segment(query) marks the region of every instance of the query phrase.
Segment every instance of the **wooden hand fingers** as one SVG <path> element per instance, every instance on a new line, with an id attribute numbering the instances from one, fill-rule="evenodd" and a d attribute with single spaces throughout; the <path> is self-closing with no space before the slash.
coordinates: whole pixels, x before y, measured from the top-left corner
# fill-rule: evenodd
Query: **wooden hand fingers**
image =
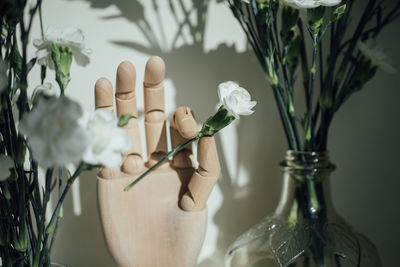
<path id="1" fill-rule="evenodd" d="M 144 81 L 143 83 L 144 87 L 144 100 L 145 118 L 146 142 L 148 161 L 148 167 L 152 166 L 168 153 L 167 148 L 166 123 L 165 118 L 164 95 L 164 86 L 163 81 L 165 73 L 165 65 L 163 60 L 159 57 L 153 56 L 148 61 L 146 65 Z M 166 162 L 158 168 L 166 165 Z"/>
<path id="2" fill-rule="evenodd" d="M 148 167 L 152 166 L 167 153 L 167 145 L 164 98 L 164 88 L 163 81 L 165 73 L 165 65 L 162 59 L 158 57 L 151 57 L 146 65 L 144 81 L 144 108 Z M 100 174 L 102 178 L 110 179 L 121 175 L 121 171 L 130 174 L 142 173 L 145 167 L 142 155 L 140 133 L 138 123 L 138 114 L 135 91 L 136 71 L 132 63 L 125 61 L 119 65 L 117 72 L 115 99 L 118 117 L 131 112 L 132 117 L 124 127 L 131 139 L 132 143 L 130 150 L 125 154 L 121 168 L 116 170 L 102 169 Z M 181 199 L 181 208 L 186 211 L 199 211 L 205 209 L 207 200 L 216 182 L 220 172 L 220 167 L 214 137 L 202 137 L 198 145 L 198 158 L 199 166 L 190 179 L 187 187 L 187 191 Z M 172 147 L 175 147 L 198 135 L 198 128 L 192 112 L 189 107 L 180 107 L 176 111 L 170 121 L 170 130 Z M 114 98 L 112 85 L 107 79 L 101 78 L 96 82 L 95 93 L 96 109 L 103 109 L 114 112 L 113 107 Z M 192 147 L 188 146 L 175 155 L 171 163 L 173 168 L 178 169 L 193 168 Z M 169 166 L 166 161 L 160 168 L 164 166 Z"/>
<path id="3" fill-rule="evenodd" d="M 204 137 L 199 140 L 197 158 L 199 163 L 199 167 L 194 173 L 189 182 L 188 186 L 188 190 L 183 196 L 181 200 L 181 206 L 183 210 L 190 211 L 199 211 L 205 209 L 208 198 L 218 178 L 220 171 L 220 165 L 214 137 Z"/>
<path id="4" fill-rule="evenodd" d="M 111 82 L 107 79 L 105 78 L 101 78 L 99 79 L 98 79 L 95 85 L 95 105 L 96 109 L 103 109 L 111 112 L 114 113 L 113 102 L 113 90 Z M 114 169 L 103 168 L 100 172 L 100 176 L 103 178 L 107 179 L 111 179 L 116 177 L 120 175 L 120 168 Z"/>
<path id="5" fill-rule="evenodd" d="M 132 116 L 128 123 L 124 127 L 131 139 L 131 148 L 124 156 L 124 160 L 121 168 L 124 173 L 133 174 L 140 172 L 144 167 L 144 162 L 142 157 L 140 133 L 138 122 L 138 115 L 135 90 L 136 78 L 136 70 L 132 63 L 125 61 L 118 66 L 116 84 L 116 93 L 117 117 L 127 114 L 131 112 Z"/>
<path id="6" fill-rule="evenodd" d="M 174 114 L 170 120 L 170 132 L 172 148 L 174 148 L 184 143 L 188 140 L 194 137 L 198 134 L 198 128 L 192 112 L 189 107 L 181 107 L 176 110 Z M 175 155 L 171 163 L 174 168 L 186 168 L 193 167 L 192 152 L 192 145 L 190 144 L 182 150 Z"/>

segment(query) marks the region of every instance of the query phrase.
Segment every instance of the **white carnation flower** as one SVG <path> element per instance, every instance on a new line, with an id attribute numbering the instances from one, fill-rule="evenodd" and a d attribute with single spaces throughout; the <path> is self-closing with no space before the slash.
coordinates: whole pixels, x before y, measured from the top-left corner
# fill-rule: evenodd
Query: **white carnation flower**
<path id="1" fill-rule="evenodd" d="M 1 154 L 0 157 L 0 181 L 5 181 L 11 174 L 10 169 L 14 167 L 14 162 L 12 158 L 3 154 Z"/>
<path id="2" fill-rule="evenodd" d="M 358 42 L 358 47 L 362 54 L 366 57 L 371 60 L 372 64 L 381 68 L 385 71 L 392 74 L 396 72 L 396 70 L 392 65 L 387 62 L 388 60 L 387 54 L 385 52 L 383 48 L 379 46 L 376 42 L 372 40 L 368 40 L 367 42 Z"/>
<path id="3" fill-rule="evenodd" d="M 54 97 L 40 98 L 34 109 L 23 117 L 19 127 L 21 133 L 27 136 L 33 158 L 37 160 L 40 166 L 47 168 L 53 166 L 65 166 L 66 164 L 79 162 L 86 148 L 89 141 L 85 132 L 78 123 L 78 120 L 82 115 L 81 105 L 63 96 L 59 98 Z"/>
<path id="4" fill-rule="evenodd" d="M 54 69 L 54 65 L 51 59 L 51 46 L 52 42 L 55 42 L 57 46 L 68 47 L 71 49 L 73 56 L 77 64 L 81 66 L 85 66 L 90 62 L 89 56 L 91 53 L 91 49 L 85 48 L 84 37 L 82 30 L 72 27 L 61 29 L 49 28 L 43 38 L 34 40 L 33 45 L 38 49 L 36 53 L 37 59 L 38 64 L 48 66 Z"/>
<path id="5" fill-rule="evenodd" d="M 319 6 L 334 6 L 339 4 L 343 0 L 282 0 L 283 2 L 284 3 L 288 5 L 297 9 L 311 8 L 315 8 Z"/>
<path id="6" fill-rule="evenodd" d="M 237 83 L 230 81 L 222 83 L 218 86 L 218 94 L 220 102 L 224 105 L 227 110 L 237 119 L 239 119 L 239 115 L 250 115 L 255 112 L 251 109 L 256 105 L 256 101 L 251 101 L 251 97 L 247 90 L 241 87 Z"/>
<path id="7" fill-rule="evenodd" d="M 83 127 L 90 138 L 89 144 L 83 156 L 83 161 L 93 165 L 102 165 L 109 168 L 116 168 L 121 166 L 122 162 L 122 153 L 128 152 L 131 146 L 131 141 L 126 131 L 118 126 L 118 120 L 111 112 L 103 110 L 95 110 L 97 111 L 85 112 L 83 117 L 79 120 L 80 125 Z"/>
<path id="8" fill-rule="evenodd" d="M 0 60 L 0 93 L 1 93 L 6 89 L 8 84 L 7 69 L 7 65 L 1 58 Z"/>

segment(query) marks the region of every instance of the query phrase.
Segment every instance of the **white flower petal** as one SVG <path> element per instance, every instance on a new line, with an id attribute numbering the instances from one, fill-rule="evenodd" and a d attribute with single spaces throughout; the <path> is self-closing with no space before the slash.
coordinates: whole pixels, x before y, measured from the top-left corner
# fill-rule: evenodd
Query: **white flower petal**
<path id="1" fill-rule="evenodd" d="M 251 115 L 254 111 L 250 110 L 256 105 L 256 101 L 251 101 L 251 97 L 248 91 L 237 84 L 233 82 L 226 82 L 218 85 L 218 93 L 220 100 L 228 111 L 236 118 L 238 119 L 240 115 Z"/>
<path id="2" fill-rule="evenodd" d="M 91 50 L 85 47 L 84 39 L 84 35 L 82 30 L 75 28 L 71 27 L 63 29 L 58 29 L 50 27 L 46 32 L 45 36 L 41 39 L 34 39 L 34 46 L 39 49 L 36 53 L 38 60 L 38 64 L 43 65 L 49 66 L 50 68 L 54 69 L 51 57 L 51 50 L 52 42 L 54 42 L 59 46 L 68 46 L 71 50 L 74 58 L 77 64 L 81 66 L 86 66 L 90 61 L 89 55 L 91 54 Z"/>
<path id="3" fill-rule="evenodd" d="M 95 165 L 99 164 L 109 168 L 119 167 L 121 164 L 122 158 L 121 154 L 129 151 L 131 144 L 130 139 L 126 131 L 118 127 L 118 120 L 111 112 L 103 110 L 97 110 L 95 111 L 85 112 L 84 116 L 79 120 L 79 124 L 86 129 L 88 135 L 91 141 L 83 156 L 83 161 Z"/>
<path id="4" fill-rule="evenodd" d="M 70 163 L 78 163 L 89 141 L 83 128 L 78 124 L 78 120 L 82 115 L 82 111 L 79 104 L 65 97 L 58 98 L 54 97 L 48 97 L 46 98 L 39 98 L 37 105 L 34 106 L 33 110 L 25 115 L 22 119 L 19 125 L 19 129 L 21 133 L 27 136 L 29 145 L 32 151 L 32 156 L 40 163 L 38 164 L 45 168 L 52 166 L 64 166 Z"/>
<path id="5" fill-rule="evenodd" d="M 238 100 L 234 95 L 230 95 L 224 99 L 224 105 L 229 112 L 237 119 L 239 119 L 239 115 L 237 114 L 237 110 Z"/>
<path id="6" fill-rule="evenodd" d="M 220 84 L 219 83 L 218 90 L 218 94 L 221 104 L 223 101 L 223 99 L 230 95 L 232 91 L 240 87 L 239 86 L 237 83 L 230 81 L 228 81 Z"/>
<path id="7" fill-rule="evenodd" d="M 299 9 L 310 8 L 314 8 L 320 6 L 334 6 L 339 4 L 343 0 L 282 0 L 283 2 L 284 3 L 294 8 Z"/>
<path id="8" fill-rule="evenodd" d="M 238 114 L 242 116 L 247 116 L 252 114 L 255 112 L 252 110 L 242 110 L 244 111 L 240 111 Z"/>
<path id="9" fill-rule="evenodd" d="M 104 166 L 111 169 L 116 168 L 121 166 L 122 162 L 122 157 L 121 153 L 108 153 L 105 161 L 101 162 L 103 166 Z"/>
<path id="10" fill-rule="evenodd" d="M 112 134 L 113 138 L 111 140 L 110 144 L 110 148 L 114 151 L 119 151 L 123 153 L 128 152 L 131 146 L 131 142 L 129 137 L 126 133 L 124 129 L 118 127 L 114 129 Z"/>

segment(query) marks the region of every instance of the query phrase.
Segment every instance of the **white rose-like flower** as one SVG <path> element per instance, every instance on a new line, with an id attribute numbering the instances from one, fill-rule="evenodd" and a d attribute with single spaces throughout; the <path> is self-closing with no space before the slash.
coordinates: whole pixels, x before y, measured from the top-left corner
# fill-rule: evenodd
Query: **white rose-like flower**
<path id="1" fill-rule="evenodd" d="M 31 112 L 27 114 L 23 117 L 19 127 L 21 133 L 27 136 L 29 145 L 31 149 L 33 158 L 37 160 L 40 166 L 47 168 L 53 166 L 64 166 L 70 163 L 77 163 L 80 161 L 89 141 L 84 130 L 77 122 L 82 115 L 82 110 L 79 104 L 63 96 L 59 98 L 53 97 L 45 98 L 41 97 L 36 105 Z"/>
<path id="2" fill-rule="evenodd" d="M 382 47 L 379 46 L 376 42 L 372 40 L 368 40 L 367 42 L 363 42 L 359 41 L 358 43 L 358 47 L 362 54 L 371 60 L 372 64 L 381 68 L 385 71 L 392 74 L 396 73 L 396 69 L 391 65 L 388 63 L 388 59 L 387 55 Z"/>
<path id="3" fill-rule="evenodd" d="M 294 8 L 298 9 L 311 8 L 315 8 L 319 6 L 334 6 L 339 4 L 343 0 L 282 0 L 282 2 Z"/>
<path id="4" fill-rule="evenodd" d="M 14 162 L 12 158 L 3 154 L 1 154 L 0 157 L 0 181 L 5 181 L 11 174 L 10 169 L 14 167 Z"/>
<path id="5" fill-rule="evenodd" d="M 5 90 L 8 84 L 7 69 L 7 65 L 1 58 L 0 61 L 0 94 Z"/>
<path id="6" fill-rule="evenodd" d="M 85 162 L 94 165 L 102 165 L 108 168 L 115 168 L 121 166 L 122 160 L 122 153 L 128 152 L 131 146 L 131 141 L 126 131 L 118 126 L 118 120 L 111 112 L 103 110 L 95 110 L 97 111 L 85 112 L 83 117 L 79 120 L 80 125 L 84 128 L 90 139 L 89 145 L 85 151 L 82 159 Z"/>
<path id="7" fill-rule="evenodd" d="M 54 69 L 54 65 L 51 59 L 51 46 L 52 42 L 55 42 L 57 46 L 68 47 L 70 48 L 73 56 L 77 64 L 81 66 L 86 66 L 90 61 L 89 56 L 92 51 L 85 47 L 84 36 L 82 30 L 72 27 L 63 29 L 49 28 L 43 38 L 34 40 L 33 45 L 38 49 L 36 53 L 37 59 L 38 64 L 48 66 Z"/>
<path id="8" fill-rule="evenodd" d="M 230 81 L 222 83 L 218 86 L 218 94 L 220 102 L 224 105 L 227 110 L 238 120 L 240 115 L 250 115 L 255 112 L 251 109 L 256 105 L 256 101 L 251 101 L 251 97 L 247 90 L 241 87 L 237 83 Z"/>

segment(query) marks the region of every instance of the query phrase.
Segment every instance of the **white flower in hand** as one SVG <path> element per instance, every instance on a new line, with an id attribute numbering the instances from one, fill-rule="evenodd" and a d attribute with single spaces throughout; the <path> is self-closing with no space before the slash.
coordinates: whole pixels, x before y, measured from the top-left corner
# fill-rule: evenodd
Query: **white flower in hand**
<path id="1" fill-rule="evenodd" d="M 51 58 L 52 42 L 53 42 L 58 46 L 65 47 L 69 47 L 77 64 L 81 66 L 86 66 L 90 61 L 89 56 L 91 53 L 91 49 L 85 48 L 84 37 L 82 30 L 72 27 L 61 29 L 49 28 L 43 38 L 34 40 L 33 44 L 38 49 L 36 53 L 37 59 L 38 64 L 48 66 L 51 68 L 55 68 Z"/>
<path id="2" fill-rule="evenodd" d="M 0 157 L 0 181 L 5 181 L 11 174 L 10 169 L 14 167 L 14 162 L 11 157 L 1 154 Z"/>
<path id="3" fill-rule="evenodd" d="M 126 131 L 118 126 L 118 120 L 111 112 L 103 110 L 95 110 L 97 111 L 86 112 L 79 122 L 89 136 L 90 140 L 89 144 L 83 155 L 83 161 L 93 165 L 102 165 L 108 168 L 115 168 L 120 166 L 122 162 L 122 153 L 128 152 L 130 148 L 130 139 Z"/>
<path id="4" fill-rule="evenodd" d="M 89 141 L 86 134 L 83 129 L 78 123 L 78 119 L 82 116 L 82 111 L 80 105 L 64 96 L 59 98 L 53 97 L 40 97 L 38 103 L 31 112 L 27 114 L 23 117 L 19 127 L 21 133 L 27 136 L 29 145 L 30 146 L 33 158 L 37 160 L 40 166 L 47 168 L 53 166 L 64 166 L 70 163 L 78 163 Z"/>
<path id="5" fill-rule="evenodd" d="M 239 119 L 239 115 L 250 115 L 255 112 L 251 109 L 256 105 L 256 101 L 251 101 L 251 97 L 247 90 L 241 87 L 237 83 L 230 81 L 222 83 L 218 86 L 218 94 L 220 102 L 224 105 L 227 110 L 237 119 Z"/>
<path id="6" fill-rule="evenodd" d="M 311 8 L 315 8 L 319 6 L 334 6 L 339 4 L 343 0 L 282 0 L 283 2 L 284 3 L 294 8 L 298 9 Z"/>
<path id="7" fill-rule="evenodd" d="M 361 52 L 364 56 L 370 60 L 373 65 L 381 68 L 388 73 L 392 74 L 396 72 L 396 69 L 391 65 L 387 62 L 388 60 L 387 54 L 385 52 L 382 47 L 381 47 L 373 40 L 369 40 L 366 42 L 358 42 L 358 47 Z"/>
<path id="8" fill-rule="evenodd" d="M 256 101 L 251 101 L 251 97 L 247 90 L 241 87 L 237 83 L 230 81 L 222 83 L 218 86 L 218 94 L 221 105 L 217 112 L 204 123 L 200 132 L 199 133 L 199 137 L 208 136 L 213 136 L 219 131 L 227 126 L 241 115 L 250 115 L 255 112 L 251 109 L 256 105 Z"/>

